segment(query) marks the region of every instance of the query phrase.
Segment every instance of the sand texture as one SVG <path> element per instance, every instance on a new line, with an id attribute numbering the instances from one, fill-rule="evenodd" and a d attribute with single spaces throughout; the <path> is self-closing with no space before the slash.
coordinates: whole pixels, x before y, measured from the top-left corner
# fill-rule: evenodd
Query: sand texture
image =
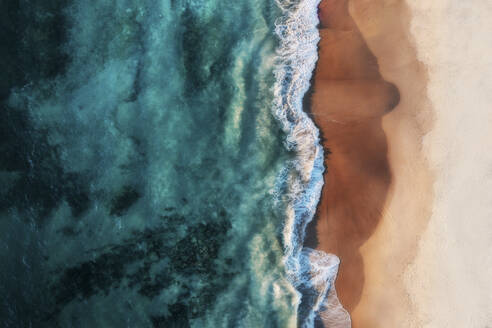
<path id="1" fill-rule="evenodd" d="M 327 148 L 325 182 L 316 222 L 318 249 L 338 255 L 342 259 L 336 285 L 340 301 L 351 314 L 353 327 L 485 327 L 491 323 L 491 291 L 485 278 L 491 276 L 492 203 L 485 189 L 491 178 L 492 157 L 486 150 L 491 144 L 491 83 L 484 83 L 489 59 L 484 41 L 492 39 L 486 32 L 492 25 L 484 20 L 488 16 L 474 5 L 481 6 L 491 14 L 491 4 L 483 1 L 467 5 L 449 1 L 434 2 L 383 0 L 323 0 L 320 6 L 320 43 L 318 67 L 315 72 L 311 113 L 323 136 L 323 146 Z M 472 300 L 468 311 L 459 311 L 463 294 Z M 469 37 L 472 30 L 483 32 L 483 39 Z M 482 181 L 476 192 L 473 186 L 474 181 Z M 458 50 L 459 40 L 468 46 Z M 471 209 L 477 210 L 471 218 Z"/>

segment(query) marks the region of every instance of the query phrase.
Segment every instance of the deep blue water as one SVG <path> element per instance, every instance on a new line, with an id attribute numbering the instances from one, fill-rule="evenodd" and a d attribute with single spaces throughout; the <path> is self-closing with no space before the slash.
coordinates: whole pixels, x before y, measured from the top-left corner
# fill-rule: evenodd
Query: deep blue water
<path id="1" fill-rule="evenodd" d="M 1 327 L 311 327 L 336 271 L 337 262 L 314 281 L 310 251 L 302 248 L 305 227 L 314 213 L 323 181 L 323 151 L 319 145 L 317 129 L 302 110 L 302 103 L 317 57 L 316 0 L 293 1 L 253 0 L 232 2 L 223 0 L 89 1 L 7 1 L 0 4 L 2 15 L 1 80 L 0 243 L 1 267 L 0 271 Z"/>

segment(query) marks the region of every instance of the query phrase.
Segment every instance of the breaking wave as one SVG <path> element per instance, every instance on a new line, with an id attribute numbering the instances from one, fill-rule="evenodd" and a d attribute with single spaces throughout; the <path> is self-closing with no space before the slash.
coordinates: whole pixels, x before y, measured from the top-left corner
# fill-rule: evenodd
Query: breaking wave
<path id="1" fill-rule="evenodd" d="M 299 294 L 296 305 L 298 327 L 313 327 L 317 317 L 324 322 L 331 322 L 338 327 L 350 327 L 350 318 L 338 301 L 333 286 L 338 269 L 339 259 L 334 255 L 303 247 L 306 227 L 314 216 L 323 184 L 323 149 L 319 141 L 319 131 L 313 122 L 303 110 L 302 103 L 304 95 L 310 87 L 310 80 L 318 58 L 317 45 L 319 41 L 317 6 L 321 0 L 276 0 L 284 15 L 276 22 L 275 32 L 280 40 L 275 71 L 276 82 L 274 86 L 274 115 L 281 123 L 283 129 L 287 136 L 285 143 L 288 150 L 295 152 L 296 156 L 282 175 L 283 183 L 287 185 L 288 202 L 283 233 L 284 245 L 284 260 L 288 278 Z"/>

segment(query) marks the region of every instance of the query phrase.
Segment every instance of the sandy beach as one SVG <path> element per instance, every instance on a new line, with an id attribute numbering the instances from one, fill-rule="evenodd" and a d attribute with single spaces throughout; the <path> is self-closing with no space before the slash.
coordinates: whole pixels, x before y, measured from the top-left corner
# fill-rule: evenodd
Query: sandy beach
<path id="1" fill-rule="evenodd" d="M 472 183 L 485 182 L 476 186 L 480 191 L 492 183 L 490 171 L 492 156 L 486 154 L 484 146 L 492 144 L 490 114 L 490 83 L 479 86 L 473 77 L 483 77 L 484 69 L 490 71 L 487 60 L 478 56 L 481 50 L 490 52 L 477 37 L 471 39 L 461 30 L 482 31 L 484 40 L 489 38 L 483 28 L 492 24 L 485 21 L 484 9 L 492 13 L 492 6 L 485 1 L 479 1 L 471 7 L 441 0 L 428 5 L 421 1 L 408 2 L 393 0 L 323 0 L 319 7 L 320 29 L 319 59 L 314 78 L 311 113 L 322 133 L 326 156 L 325 184 L 318 209 L 316 224 L 318 249 L 340 256 L 341 263 L 336 285 L 339 299 L 351 315 L 353 327 L 486 327 L 492 323 L 491 289 L 485 278 L 491 276 L 492 233 L 490 196 L 484 191 L 474 195 Z M 475 50 L 456 50 L 459 40 Z M 455 75 L 461 76 L 466 88 L 459 88 Z M 458 128 L 465 116 L 468 123 L 460 133 Z M 457 22 L 469 16 L 469 27 Z M 474 110 L 467 110 L 466 101 L 477 106 Z M 469 184 L 466 194 L 459 183 Z M 468 210 L 475 210 L 473 217 L 467 216 Z M 464 217 L 474 225 L 463 224 Z"/>

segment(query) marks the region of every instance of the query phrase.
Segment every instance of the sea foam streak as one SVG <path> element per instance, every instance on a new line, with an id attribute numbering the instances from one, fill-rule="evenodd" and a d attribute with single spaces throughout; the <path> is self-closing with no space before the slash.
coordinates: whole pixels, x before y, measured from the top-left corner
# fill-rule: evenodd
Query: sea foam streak
<path id="1" fill-rule="evenodd" d="M 276 82 L 274 88 L 274 113 L 287 134 L 286 147 L 296 153 L 296 159 L 292 162 L 290 173 L 285 178 L 288 185 L 289 201 L 283 235 L 284 239 L 285 265 L 289 279 L 298 292 L 298 301 L 296 305 L 299 327 L 313 327 L 315 318 L 318 314 L 324 322 L 330 321 L 338 327 L 350 327 L 350 318 L 336 298 L 336 293 L 332 287 L 338 270 L 339 260 L 333 255 L 303 247 L 306 226 L 314 216 L 323 184 L 323 150 L 319 140 L 319 132 L 313 122 L 302 109 L 302 100 L 310 85 L 310 80 L 318 58 L 317 47 L 319 40 L 317 8 L 320 0 L 276 0 L 283 13 L 282 17 L 276 23 L 276 33 L 280 40 L 277 63 L 275 70 Z"/>

